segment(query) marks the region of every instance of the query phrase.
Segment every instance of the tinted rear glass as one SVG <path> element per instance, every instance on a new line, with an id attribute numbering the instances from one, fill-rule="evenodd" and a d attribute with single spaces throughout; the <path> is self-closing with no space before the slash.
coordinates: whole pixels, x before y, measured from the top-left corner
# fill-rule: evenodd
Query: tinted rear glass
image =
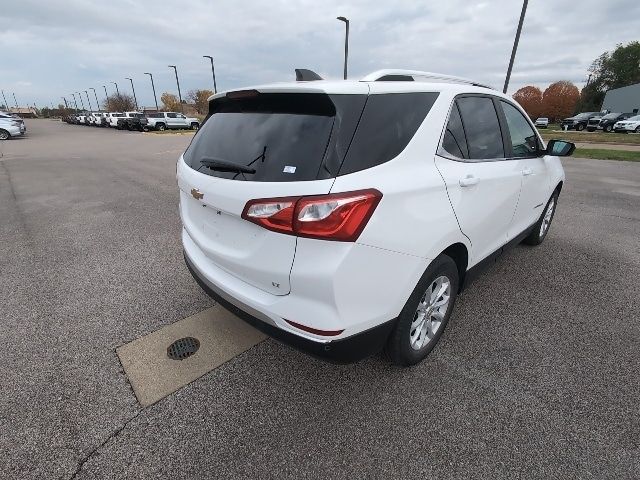
<path id="1" fill-rule="evenodd" d="M 210 103 L 210 113 L 185 154 L 185 161 L 193 168 L 203 173 L 224 178 L 254 181 L 305 181 L 331 176 L 323 166 L 329 143 L 333 144 L 330 152 L 335 152 L 338 132 L 332 135 L 333 126 L 342 122 L 344 114 L 336 115 L 336 107 L 330 96 L 323 94 L 296 93 L 292 94 L 261 94 L 240 98 L 217 98 Z M 201 165 L 202 159 L 213 159 L 250 167 L 257 171 L 253 174 L 217 171 Z M 360 98 L 360 105 L 364 104 L 364 98 Z M 339 165 L 339 161 L 333 160 L 335 166 Z"/>
<path id="2" fill-rule="evenodd" d="M 438 96 L 437 92 L 414 92 L 410 93 L 378 94 L 369 96 L 355 135 L 339 174 L 343 175 L 359 171 L 382 164 L 398 156 L 404 149 L 412 138 L 430 110 Z"/>

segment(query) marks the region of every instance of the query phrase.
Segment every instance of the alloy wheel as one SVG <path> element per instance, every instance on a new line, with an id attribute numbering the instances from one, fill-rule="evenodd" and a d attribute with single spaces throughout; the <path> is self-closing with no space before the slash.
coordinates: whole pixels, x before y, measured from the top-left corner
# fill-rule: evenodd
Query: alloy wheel
<path id="1" fill-rule="evenodd" d="M 555 206 L 555 200 L 553 197 L 550 201 L 544 214 L 543 220 L 541 224 L 540 229 L 539 235 L 542 239 L 547 232 L 550 225 L 554 210 Z"/>
<path id="2" fill-rule="evenodd" d="M 451 295 L 451 282 L 449 278 L 445 276 L 438 276 L 430 285 L 418 304 L 411 327 L 409 331 L 411 348 L 415 350 L 419 350 L 425 347 L 435 336 L 441 326 L 449 306 Z"/>

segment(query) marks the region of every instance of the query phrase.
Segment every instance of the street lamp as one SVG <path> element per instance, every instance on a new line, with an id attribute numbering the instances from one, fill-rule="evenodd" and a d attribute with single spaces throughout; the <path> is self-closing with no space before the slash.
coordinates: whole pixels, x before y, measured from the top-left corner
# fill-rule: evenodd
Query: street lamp
<path id="1" fill-rule="evenodd" d="M 93 107 L 91 104 L 91 100 L 89 100 L 89 95 L 85 89 L 84 92 L 84 93 L 87 97 L 87 102 L 89 105 L 89 110 L 90 112 Z"/>
<path id="2" fill-rule="evenodd" d="M 176 80 L 178 89 L 180 106 L 181 112 L 183 112 L 183 108 L 181 94 L 179 81 L 177 71 L 177 67 L 174 65 L 168 65 L 169 68 L 173 68 L 175 73 Z"/>
<path id="3" fill-rule="evenodd" d="M 133 83 L 133 81 L 131 78 L 127 77 L 124 78 L 130 80 L 132 88 L 134 99 L 136 111 L 138 110 L 138 107 L 137 100 Z"/>
<path id="4" fill-rule="evenodd" d="M 16 107 L 17 108 L 18 108 L 18 104 L 16 98 L 15 93 L 13 93 L 14 100 Z"/>
<path id="5" fill-rule="evenodd" d="M 97 96 L 97 94 L 95 88 L 91 87 L 89 88 L 93 91 L 95 98 L 98 112 L 100 110 L 99 103 Z"/>
<path id="6" fill-rule="evenodd" d="M 347 74 L 348 52 L 349 30 L 349 21 L 346 17 L 342 16 L 336 18 L 339 20 L 345 23 L 346 32 L 345 30 L 345 43 L 344 64 L 344 77 L 345 81 L 347 78 Z"/>
<path id="7" fill-rule="evenodd" d="M 68 105 L 66 98 L 64 96 L 60 98 L 64 99 L 63 100 L 65 104 L 65 108 L 67 109 L 69 108 Z"/>
<path id="8" fill-rule="evenodd" d="M 106 86 L 103 85 L 103 86 L 105 93 L 105 106 L 108 110 L 109 109 L 109 105 L 108 104 L 109 101 L 108 96 L 109 98 L 107 91 Z"/>
<path id="9" fill-rule="evenodd" d="M 116 82 L 109 82 L 113 84 L 114 84 L 116 88 L 116 92 L 119 97 L 119 94 L 118 87 Z"/>
<path id="10" fill-rule="evenodd" d="M 84 106 L 83 100 L 81 96 L 80 92 L 76 92 L 76 93 L 80 99 L 81 100 L 81 104 L 83 111 L 86 110 Z"/>
<path id="11" fill-rule="evenodd" d="M 75 98 L 75 93 L 72 93 L 73 99 L 74 99 L 75 111 L 77 112 L 78 109 L 77 105 L 76 96 Z"/>
<path id="12" fill-rule="evenodd" d="M 524 0 L 514 43 L 511 55 L 507 73 L 503 90 L 503 93 L 507 94 L 507 91 L 514 62 L 518 46 L 522 28 L 525 15 L 528 3 L 528 0 Z"/>
<path id="13" fill-rule="evenodd" d="M 6 98 L 4 94 L 4 93 L 3 89 L 1 92 L 2 94 L 2 98 L 3 96 L 5 108 L 9 108 L 8 104 L 6 100 Z"/>
<path id="14" fill-rule="evenodd" d="M 203 58 L 207 58 L 210 59 L 212 72 L 214 87 L 214 94 L 217 93 L 216 77 L 215 76 L 214 64 L 212 56 L 204 55 L 203 54 Z"/>
<path id="15" fill-rule="evenodd" d="M 155 103 L 156 107 L 156 111 L 159 111 L 156 93 L 155 90 L 155 88 L 153 80 L 153 76 L 151 73 L 147 72 L 146 72 L 143 74 L 149 75 L 151 80 L 152 87 L 154 98 Z"/>

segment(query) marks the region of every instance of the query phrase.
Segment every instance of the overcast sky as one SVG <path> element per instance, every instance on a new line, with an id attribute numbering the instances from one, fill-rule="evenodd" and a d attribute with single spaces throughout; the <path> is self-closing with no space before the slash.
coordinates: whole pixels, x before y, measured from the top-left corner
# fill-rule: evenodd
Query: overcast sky
<path id="1" fill-rule="evenodd" d="M 124 77 L 133 77 L 140 105 L 153 106 L 153 97 L 147 72 L 153 72 L 158 96 L 165 91 L 176 93 L 175 79 L 167 64 L 177 64 L 183 95 L 190 89 L 212 87 L 210 66 L 202 55 L 214 56 L 219 90 L 269 82 L 295 79 L 293 68 L 311 68 L 326 78 L 342 78 L 344 24 L 334 18 L 342 14 L 351 20 L 349 63 L 350 78 L 357 78 L 380 68 L 410 68 L 464 76 L 502 88 L 522 3 L 518 0 L 475 1 L 471 0 L 361 0 L 349 2 L 330 0 L 243 0 L 227 1 L 197 0 L 182 1 L 102 0 L 5 0 L 0 9 L 0 87 L 12 106 L 14 92 L 20 105 L 57 103 L 65 95 L 95 87 L 102 102 L 105 84 L 110 94 L 115 88 L 110 82 L 116 81 L 121 92 L 130 92 L 130 84 Z M 530 0 L 509 92 L 529 83 L 543 87 L 556 80 L 565 79 L 580 84 L 585 81 L 589 65 L 599 54 L 620 44 L 640 39 L 640 3 L 635 0 L 602 1 Z"/>

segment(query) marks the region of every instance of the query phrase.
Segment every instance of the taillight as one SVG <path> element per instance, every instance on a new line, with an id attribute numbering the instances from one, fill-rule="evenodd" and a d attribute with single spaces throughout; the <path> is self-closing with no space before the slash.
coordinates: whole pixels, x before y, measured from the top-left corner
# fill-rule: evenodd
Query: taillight
<path id="1" fill-rule="evenodd" d="M 290 197 L 252 200 L 247 203 L 242 214 L 242 218 L 273 231 L 304 237 L 349 242 L 355 241 L 359 237 L 382 197 L 382 193 L 374 189 L 305 197 Z"/>

